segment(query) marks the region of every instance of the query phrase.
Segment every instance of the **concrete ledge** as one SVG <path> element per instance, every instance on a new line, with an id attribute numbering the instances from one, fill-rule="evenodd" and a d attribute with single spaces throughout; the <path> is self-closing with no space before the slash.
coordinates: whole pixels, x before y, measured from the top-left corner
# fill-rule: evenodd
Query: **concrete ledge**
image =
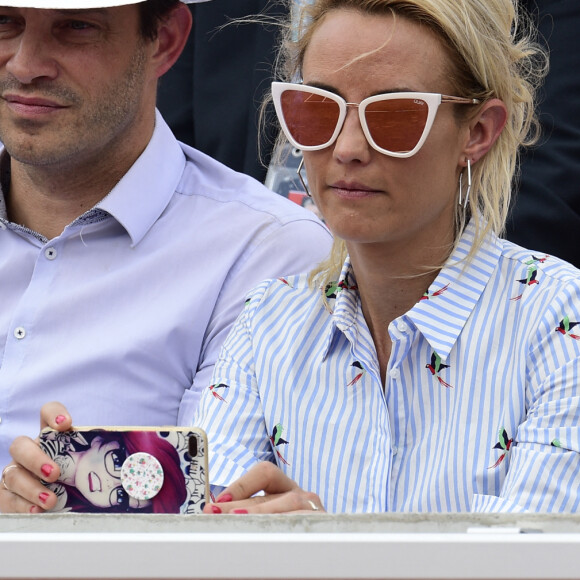
<path id="1" fill-rule="evenodd" d="M 580 516 L 554 515 L 530 515 L 416 514 L 256 516 L 244 515 L 200 516 L 47 514 L 43 515 L 0 515 L 0 579 L 181 579 L 348 580 L 385 579 L 570 580 L 580 578 Z"/>

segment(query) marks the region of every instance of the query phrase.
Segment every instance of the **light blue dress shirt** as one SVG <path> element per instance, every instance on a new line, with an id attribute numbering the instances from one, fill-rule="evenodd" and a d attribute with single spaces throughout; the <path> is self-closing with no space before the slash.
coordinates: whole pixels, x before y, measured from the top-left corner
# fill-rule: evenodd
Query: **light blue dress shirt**
<path id="1" fill-rule="evenodd" d="M 469 224 L 457 248 L 421 300 L 412 309 L 389 325 L 392 348 L 383 391 L 375 348 L 363 314 L 350 263 L 346 262 L 338 285 L 327 289 L 329 309 L 323 303 L 320 290 L 310 289 L 304 276 L 266 282 L 254 290 L 223 348 L 209 388 L 204 392 L 195 422 L 209 432 L 210 480 L 217 488 L 228 485 L 259 460 L 274 461 L 304 489 L 317 493 L 330 512 L 414 511 L 418 512 L 507 511 L 576 512 L 580 504 L 580 271 L 553 257 L 536 254 L 490 235 L 469 267 L 462 261 L 472 245 L 474 230 Z"/>
<path id="2" fill-rule="evenodd" d="M 178 143 L 159 114 L 150 144 L 129 171 L 98 205 L 66 227 L 62 234 L 51 240 L 6 221 L 5 203 L 0 195 L 0 468 L 9 461 L 8 448 L 15 435 L 38 435 L 40 405 L 56 399 L 68 406 L 76 425 L 190 425 L 202 385 L 206 387 L 223 340 L 242 307 L 245 293 L 266 278 L 308 270 L 328 253 L 332 239 L 326 228 L 309 212 L 267 190 L 253 179 L 232 171 L 198 151 Z"/>

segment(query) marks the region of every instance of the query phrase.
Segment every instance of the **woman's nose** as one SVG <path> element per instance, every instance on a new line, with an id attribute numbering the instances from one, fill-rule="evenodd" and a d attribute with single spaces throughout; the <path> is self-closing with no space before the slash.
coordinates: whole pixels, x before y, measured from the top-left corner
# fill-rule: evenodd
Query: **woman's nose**
<path id="1" fill-rule="evenodd" d="M 343 163 L 357 161 L 365 163 L 370 159 L 370 146 L 363 131 L 358 112 L 358 106 L 349 104 L 346 116 L 340 132 L 334 145 L 334 154 L 337 159 Z"/>

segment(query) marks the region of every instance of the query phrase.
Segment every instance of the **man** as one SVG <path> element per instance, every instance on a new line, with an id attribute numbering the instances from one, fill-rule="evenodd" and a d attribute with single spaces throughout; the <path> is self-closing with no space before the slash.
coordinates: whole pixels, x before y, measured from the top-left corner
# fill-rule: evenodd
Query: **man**
<path id="1" fill-rule="evenodd" d="M 225 335 L 242 307 L 246 292 L 263 279 L 307 270 L 328 253 L 331 235 L 311 214 L 263 188 L 257 182 L 176 141 L 155 107 L 157 82 L 178 58 L 190 31 L 191 15 L 184 3 L 173 0 L 6 0 L 0 10 L 0 139 L 5 145 L 0 165 L 0 467 L 10 462 L 9 443 L 18 435 L 34 436 L 38 430 L 37 410 L 48 400 L 62 401 L 77 425 L 161 425 L 190 423 L 200 390 L 209 387 L 212 368 Z M 0 511 L 11 511 L 17 500 L 1 480 Z"/>

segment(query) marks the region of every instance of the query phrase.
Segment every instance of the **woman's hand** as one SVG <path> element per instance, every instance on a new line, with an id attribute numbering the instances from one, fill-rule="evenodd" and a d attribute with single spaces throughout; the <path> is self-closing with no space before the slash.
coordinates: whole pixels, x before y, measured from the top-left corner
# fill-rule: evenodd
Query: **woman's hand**
<path id="1" fill-rule="evenodd" d="M 13 441 L 10 447 L 13 462 L 4 468 L 2 477 L 0 481 L 0 513 L 41 513 L 53 507 L 57 501 L 56 495 L 41 483 L 41 479 L 47 482 L 55 482 L 61 474 L 57 464 L 41 451 L 37 439 L 33 440 L 28 437 L 20 436 Z M 40 417 L 41 430 L 47 426 L 59 431 L 65 431 L 71 428 L 72 420 L 65 407 L 59 403 L 53 402 L 42 406 Z"/>
<path id="2" fill-rule="evenodd" d="M 316 494 L 302 490 L 294 481 L 289 478 L 276 466 L 269 462 L 263 462 L 254 466 L 244 475 L 219 494 L 215 503 L 207 503 L 203 511 L 208 514 L 231 513 L 245 514 L 302 513 L 325 512 L 320 500 Z M 252 497 L 259 492 L 264 492 L 264 495 Z"/>

